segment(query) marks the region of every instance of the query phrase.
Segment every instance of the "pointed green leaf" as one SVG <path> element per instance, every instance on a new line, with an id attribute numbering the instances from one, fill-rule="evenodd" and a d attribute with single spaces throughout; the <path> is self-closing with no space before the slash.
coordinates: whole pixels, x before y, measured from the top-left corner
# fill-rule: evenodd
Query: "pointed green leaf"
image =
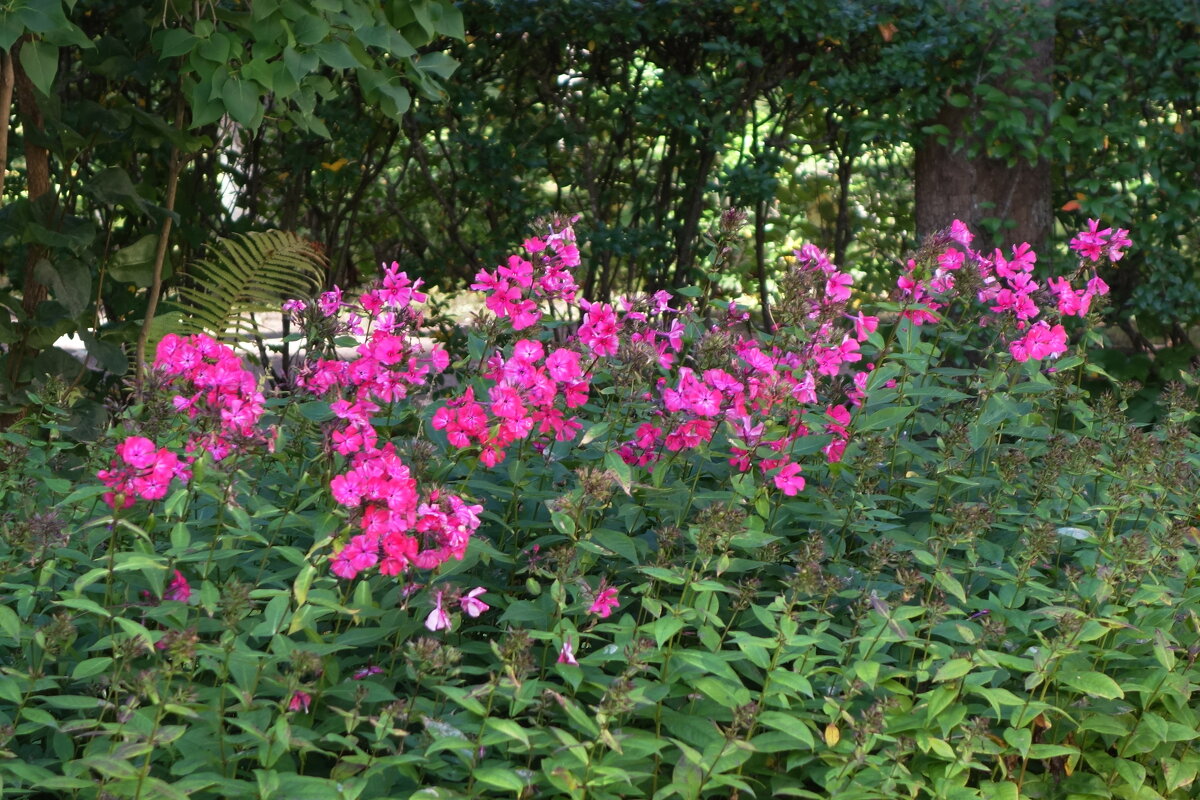
<path id="1" fill-rule="evenodd" d="M 19 53 L 19 60 L 26 74 L 37 89 L 47 96 L 51 93 L 52 84 L 58 68 L 58 47 L 41 40 L 31 40 L 25 42 L 21 47 Z"/>

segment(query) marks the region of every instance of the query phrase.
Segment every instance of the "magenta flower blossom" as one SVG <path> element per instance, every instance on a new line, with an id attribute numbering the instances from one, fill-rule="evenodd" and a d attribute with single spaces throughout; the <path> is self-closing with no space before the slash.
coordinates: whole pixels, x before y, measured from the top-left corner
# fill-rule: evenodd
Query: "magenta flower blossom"
<path id="1" fill-rule="evenodd" d="M 383 672 L 383 668 L 376 665 L 369 665 L 354 672 L 351 676 L 353 680 L 358 681 L 362 680 L 366 678 Z"/>
<path id="2" fill-rule="evenodd" d="M 460 606 L 464 613 L 473 618 L 477 618 L 483 613 L 490 609 L 490 606 L 477 598 L 487 590 L 483 587 L 477 587 L 469 592 L 460 599 Z"/>
<path id="3" fill-rule="evenodd" d="M 163 498 L 167 493 L 171 480 L 177 478 L 184 482 L 190 479 L 190 472 L 175 454 L 165 448 L 157 448 L 154 443 L 145 437 L 133 436 L 118 444 L 115 450 L 116 458 L 110 462 L 110 468 L 98 471 L 97 475 L 101 482 L 112 490 L 104 494 L 103 499 L 112 509 L 131 507 L 136 499 L 155 500 Z"/>
<path id="4" fill-rule="evenodd" d="M 575 656 L 571 637 L 566 637 L 563 642 L 558 655 L 557 663 L 578 666 L 578 662 Z"/>
<path id="5" fill-rule="evenodd" d="M 787 496 L 794 496 L 805 488 L 806 483 L 804 478 L 801 474 L 801 465 L 794 463 L 788 463 L 774 476 L 774 484 Z"/>
<path id="6" fill-rule="evenodd" d="M 192 591 L 189 583 L 183 574 L 178 570 L 174 570 L 174 576 L 168 585 L 164 595 L 165 599 L 184 603 L 188 602 Z"/>
<path id="7" fill-rule="evenodd" d="M 288 710 L 292 712 L 296 712 L 300 711 L 307 712 L 309 711 L 312 699 L 311 694 L 298 690 L 292 694 L 288 704 Z"/>
<path id="8" fill-rule="evenodd" d="M 589 613 L 595 614 L 601 618 L 605 618 L 609 617 L 614 609 L 619 605 L 618 594 L 618 590 L 614 587 L 604 586 L 603 582 L 588 610 Z"/>

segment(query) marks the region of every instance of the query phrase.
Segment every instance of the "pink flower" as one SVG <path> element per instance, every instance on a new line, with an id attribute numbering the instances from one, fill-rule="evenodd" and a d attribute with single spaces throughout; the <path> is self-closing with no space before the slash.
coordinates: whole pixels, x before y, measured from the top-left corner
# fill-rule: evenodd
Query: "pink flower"
<path id="1" fill-rule="evenodd" d="M 974 237 L 965 223 L 956 219 L 951 223 L 950 232 L 950 238 L 965 247 L 969 246 Z"/>
<path id="2" fill-rule="evenodd" d="M 340 577 L 350 579 L 356 577 L 358 573 L 375 565 L 378 560 L 378 550 L 377 543 L 368 536 L 359 534 L 353 537 L 334 557 L 331 571 Z"/>
<path id="3" fill-rule="evenodd" d="M 451 626 L 451 621 L 449 616 L 442 605 L 442 592 L 438 591 L 435 596 L 435 603 L 434 608 L 427 617 L 424 623 L 425 627 L 429 630 L 435 632 L 439 630 L 448 630 Z"/>
<path id="4" fill-rule="evenodd" d="M 460 606 L 465 614 L 473 618 L 477 618 L 483 613 L 490 609 L 490 606 L 477 598 L 487 590 L 483 587 L 477 587 L 465 595 L 460 599 Z"/>
<path id="5" fill-rule="evenodd" d="M 1082 231 L 1070 241 L 1070 247 L 1080 253 L 1081 256 L 1091 261 L 1098 261 L 1103 254 L 1108 243 L 1108 238 L 1113 232 L 1111 228 L 1100 229 L 1098 220 L 1088 219 L 1088 231 Z M 1117 249 L 1118 259 L 1123 254 L 1118 243 Z"/>
<path id="6" fill-rule="evenodd" d="M 774 481 L 775 485 L 787 496 L 794 496 L 805 488 L 805 479 L 800 475 L 801 469 L 801 465 L 794 463 L 790 463 L 783 466 L 779 473 L 775 474 Z"/>
<path id="7" fill-rule="evenodd" d="M 616 354 L 619 345 L 618 332 L 620 326 L 613 308 L 607 303 L 601 304 L 597 303 L 590 306 L 578 331 L 578 339 L 586 345 L 597 356 L 612 356 Z"/>
<path id="8" fill-rule="evenodd" d="M 174 570 L 174 575 L 164 594 L 165 599 L 187 603 L 191 594 L 191 589 L 188 581 L 179 570 Z"/>
<path id="9" fill-rule="evenodd" d="M 312 698 L 310 694 L 306 692 L 297 690 L 293 694 L 290 699 L 288 705 L 288 710 L 292 712 L 302 711 L 307 713 L 311 704 Z"/>
<path id="10" fill-rule="evenodd" d="M 342 290 L 335 285 L 332 290 L 321 295 L 319 299 L 318 304 L 324 316 L 328 317 L 336 315 L 342 304 Z"/>
<path id="11" fill-rule="evenodd" d="M 376 665 L 370 665 L 356 671 L 351 675 L 352 679 L 357 681 L 362 680 L 373 675 L 379 674 L 383 672 L 383 668 Z"/>
<path id="12" fill-rule="evenodd" d="M 578 666 L 578 662 L 575 656 L 571 637 L 566 637 L 559 652 L 557 663 Z"/>
<path id="13" fill-rule="evenodd" d="M 827 279 L 825 289 L 826 299 L 826 303 L 836 303 L 848 301 L 852 293 L 850 287 L 853 285 L 853 277 L 847 273 L 837 272 L 833 272 Z"/>
<path id="14" fill-rule="evenodd" d="M 601 587 L 597 593 L 594 600 L 588 609 L 589 613 L 595 614 L 601 618 L 605 618 L 609 617 L 612 611 L 619 605 L 617 588 L 605 586 L 602 583 Z"/>

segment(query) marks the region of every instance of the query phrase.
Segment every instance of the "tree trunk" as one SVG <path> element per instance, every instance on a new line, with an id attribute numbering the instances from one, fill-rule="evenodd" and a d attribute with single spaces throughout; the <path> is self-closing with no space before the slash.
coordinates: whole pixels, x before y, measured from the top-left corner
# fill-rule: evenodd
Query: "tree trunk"
<path id="1" fill-rule="evenodd" d="M 13 47 L 11 54 L 18 113 L 22 121 L 28 197 L 33 204 L 51 191 L 49 153 L 47 149 L 36 144 L 37 137 L 34 132 L 41 133 L 43 129 L 43 117 L 37 102 L 34 87 L 21 65 L 18 56 L 18 47 Z M 40 246 L 31 245 L 28 250 L 22 288 L 23 297 L 22 306 L 27 315 L 33 316 L 37 307 L 48 295 L 47 287 L 34 278 L 35 266 L 45 253 Z"/>
<path id="2" fill-rule="evenodd" d="M 915 162 L 915 217 L 918 240 L 949 225 L 954 219 L 961 219 L 977 234 L 983 234 L 982 220 L 997 217 L 1005 223 L 991 244 L 983 236 L 975 242 L 981 248 L 1028 242 L 1037 250 L 1047 242 L 1053 223 L 1050 165 L 1045 157 L 1032 164 L 1021 157 L 1013 165 L 1002 159 L 966 155 L 969 148 L 981 149 L 982 142 L 978 132 L 979 105 L 975 102 L 963 108 L 945 106 L 931 124 L 945 126 L 949 131 L 946 144 L 939 144 L 935 136 L 929 136 L 917 146 Z M 1032 53 L 1018 76 L 1047 84 L 1052 77 L 1054 32 L 1047 0 L 1043 0 L 1032 13 L 1035 18 L 1048 20 L 1046 28 L 1030 46 Z M 955 150 L 954 141 L 961 138 L 967 145 Z M 1054 100 L 1052 95 L 1040 95 L 1047 105 Z"/>

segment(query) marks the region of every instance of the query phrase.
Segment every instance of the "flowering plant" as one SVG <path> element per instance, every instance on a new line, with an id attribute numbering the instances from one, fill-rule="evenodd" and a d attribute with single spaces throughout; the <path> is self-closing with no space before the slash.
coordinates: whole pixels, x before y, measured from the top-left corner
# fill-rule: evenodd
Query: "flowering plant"
<path id="1" fill-rule="evenodd" d="M 129 408 L 115 426 L 111 454 L 75 467 L 79 483 L 42 481 L 55 509 L 4 517 L 5 592 L 0 625 L 9 666 L 0 675 L 5 784 L 87 796 L 310 797 L 730 797 L 1043 796 L 1166 771 L 1160 795 L 1186 788 L 1196 716 L 1160 688 L 1183 690 L 1199 677 L 1188 647 L 1199 575 L 1192 538 L 1198 462 L 1191 388 L 1174 388 L 1162 426 L 1149 432 L 1124 423 L 1118 397 L 1087 398 L 1083 346 L 1106 288 L 1098 274 L 1129 247 L 1128 234 L 1092 225 L 1074 241 L 1081 268 L 1071 276 L 1040 276 L 1029 247 L 982 254 L 961 224 L 928 241 L 905 265 L 888 299 L 856 297 L 853 277 L 813 246 L 799 247 L 780 282 L 776 330 L 759 330 L 749 310 L 657 293 L 589 303 L 573 279 L 582 259 L 572 226 L 556 219 L 496 270 L 476 276 L 484 308 L 460 353 L 429 337 L 420 283 L 392 264 L 374 286 L 288 302 L 307 346 L 287 395 L 268 398 L 231 348 L 205 336 L 164 339 L 143 405 Z M 5 433 L 6 456 L 50 470 L 31 438 Z M 6 503 L 27 502 L 6 482 Z"/>

